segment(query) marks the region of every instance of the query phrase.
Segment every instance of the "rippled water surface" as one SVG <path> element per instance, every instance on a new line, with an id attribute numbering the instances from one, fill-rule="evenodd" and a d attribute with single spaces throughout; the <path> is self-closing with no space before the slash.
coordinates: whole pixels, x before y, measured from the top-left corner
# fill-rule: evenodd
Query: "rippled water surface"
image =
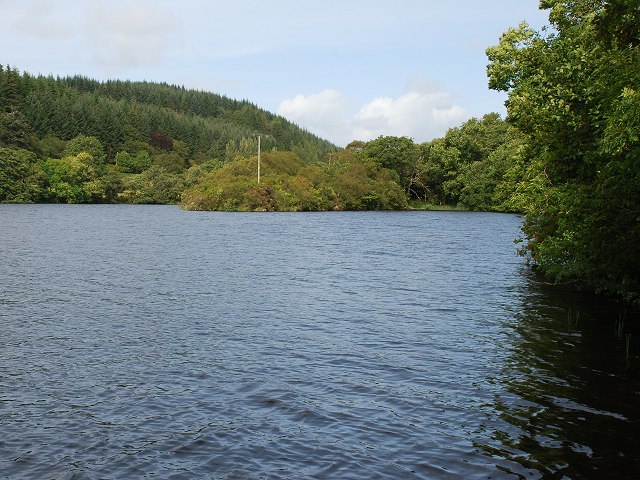
<path id="1" fill-rule="evenodd" d="M 521 220 L 513 215 L 449 212 L 274 214 L 188 213 L 171 206 L 0 206 L 0 477 L 14 479 L 187 478 L 325 478 L 329 479 L 410 478 L 478 479 L 515 478 L 640 478 L 640 389 L 634 315 L 583 295 L 546 287 L 530 274 L 514 251 Z"/>

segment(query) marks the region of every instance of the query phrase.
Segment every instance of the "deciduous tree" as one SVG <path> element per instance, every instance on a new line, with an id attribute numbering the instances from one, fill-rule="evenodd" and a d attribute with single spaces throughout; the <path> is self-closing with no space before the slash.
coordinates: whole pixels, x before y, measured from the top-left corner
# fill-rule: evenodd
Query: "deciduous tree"
<path id="1" fill-rule="evenodd" d="M 526 134 L 533 157 L 529 162 L 540 170 L 533 178 L 545 177 L 547 185 L 529 200 L 524 231 L 527 237 L 526 249 L 534 262 L 541 270 L 559 280 L 579 279 L 601 290 L 618 293 L 630 299 L 640 299 L 640 87 L 640 9 L 637 0 L 543 0 L 540 6 L 549 10 L 550 28 L 537 33 L 525 24 L 505 32 L 498 44 L 487 49 L 489 84 L 491 88 L 509 92 L 507 107 L 509 119 Z"/>

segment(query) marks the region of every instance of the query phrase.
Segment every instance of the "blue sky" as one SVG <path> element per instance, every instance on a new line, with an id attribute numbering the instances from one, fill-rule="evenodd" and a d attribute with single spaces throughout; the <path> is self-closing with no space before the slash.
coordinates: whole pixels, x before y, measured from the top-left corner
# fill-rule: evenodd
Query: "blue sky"
<path id="1" fill-rule="evenodd" d="M 249 100 L 263 108 L 282 115 L 313 132 L 342 146 L 355 139 L 368 140 L 381 135 L 406 135 L 420 142 L 438 137 L 469 118 L 494 111 L 504 114 L 505 95 L 487 90 L 485 48 L 497 42 L 502 32 L 524 20 L 538 30 L 547 23 L 547 13 L 538 9 L 538 0 L 364 0 L 283 0 L 261 1 L 142 0 L 0 0 L 0 62 L 37 74 L 71 75 L 79 74 L 98 79 L 119 79 L 163 81 Z"/>

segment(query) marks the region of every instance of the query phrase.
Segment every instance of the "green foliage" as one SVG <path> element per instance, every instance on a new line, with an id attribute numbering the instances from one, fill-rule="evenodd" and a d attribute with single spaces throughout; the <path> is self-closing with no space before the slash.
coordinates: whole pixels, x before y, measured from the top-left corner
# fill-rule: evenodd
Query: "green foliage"
<path id="1" fill-rule="evenodd" d="M 133 155 L 127 151 L 122 151 L 117 153 L 115 159 L 115 163 L 119 170 L 124 173 L 141 173 L 151 166 L 151 158 L 146 150 L 140 150 L 134 155 Z"/>
<path id="2" fill-rule="evenodd" d="M 80 155 L 84 155 L 83 160 L 99 172 L 102 173 L 105 165 L 106 156 L 105 156 L 103 146 L 99 139 L 93 136 L 89 136 L 81 134 L 67 142 L 63 155 L 65 157 L 71 157 Z"/>
<path id="3" fill-rule="evenodd" d="M 517 131 L 506 122 L 502 120 L 498 114 L 493 113 L 485 115 L 480 119 L 472 118 L 459 127 L 450 129 L 443 138 L 445 147 L 457 155 L 449 154 L 444 165 L 445 175 L 443 186 L 446 203 L 461 204 L 472 210 L 497 210 L 500 206 L 494 203 L 495 190 L 512 160 L 510 153 L 518 149 L 523 140 Z"/>
<path id="4" fill-rule="evenodd" d="M 460 163 L 467 165 L 479 161 L 484 161 L 495 151 L 512 138 L 516 134 L 507 122 L 501 119 L 500 115 L 496 113 L 491 113 L 483 116 L 481 119 L 473 118 L 464 123 L 459 127 L 453 128 L 448 130 L 444 138 L 446 146 L 450 148 L 456 148 L 460 153 Z"/>
<path id="5" fill-rule="evenodd" d="M 32 130 L 23 114 L 17 110 L 11 110 L 7 112 L 0 111 L 0 146 L 12 148 L 25 149 L 31 148 L 31 142 Z"/>
<path id="6" fill-rule="evenodd" d="M 99 188 L 101 195 L 101 203 L 117 203 L 119 200 L 119 196 L 124 187 L 122 174 L 118 170 L 116 166 L 112 165 L 108 165 L 104 173 L 98 178 Z"/>
<path id="7" fill-rule="evenodd" d="M 513 198 L 517 187 L 519 176 L 507 176 L 509 172 L 515 173 L 514 166 L 518 164 L 525 147 L 523 137 L 511 129 L 509 139 L 501 144 L 485 157 L 469 164 L 460 176 L 461 186 L 458 203 L 472 210 L 495 211 L 521 211 L 524 206 L 516 204 Z M 517 175 L 522 175 L 519 171 Z"/>
<path id="8" fill-rule="evenodd" d="M 539 269 L 558 280 L 579 280 L 592 285 L 597 289 L 618 294 L 633 300 L 640 300 L 640 256 L 638 239 L 640 235 L 640 162 L 640 40 L 639 36 L 640 12 L 636 2 L 617 0 L 578 0 L 574 1 L 546 0 L 540 4 L 549 11 L 552 27 L 546 35 L 534 32 L 525 24 L 504 34 L 497 45 L 487 50 L 489 83 L 492 88 L 510 92 L 507 106 L 510 121 L 526 134 L 529 147 L 527 154 L 532 169 L 519 159 L 516 166 L 506 170 L 508 176 L 513 176 L 516 167 L 537 183 L 527 194 L 529 203 L 524 231 L 527 237 L 525 249 Z"/>
<path id="9" fill-rule="evenodd" d="M 186 169 L 185 161 L 181 156 L 174 152 L 164 153 L 155 156 L 152 161 L 152 165 L 159 167 L 166 171 L 170 173 L 178 174 L 183 173 Z"/>
<path id="10" fill-rule="evenodd" d="M 390 209 L 406 208 L 406 197 L 397 182 L 397 175 L 387 169 L 381 168 L 372 163 L 363 163 L 352 157 L 342 156 L 341 161 L 331 164 L 320 164 L 308 165 L 292 152 L 263 153 L 261 160 L 262 169 L 261 184 L 257 183 L 257 157 L 239 158 L 206 175 L 194 186 L 183 194 L 182 207 L 191 210 L 274 211 L 309 211 L 334 210 Z"/>
<path id="11" fill-rule="evenodd" d="M 404 150 L 408 153 L 402 163 L 405 174 L 403 185 L 411 197 L 429 204 L 438 204 L 460 205 L 472 210 L 494 210 L 501 211 L 506 207 L 505 200 L 510 195 L 509 187 L 514 185 L 504 184 L 503 176 L 516 160 L 517 154 L 523 146 L 524 138 L 518 131 L 501 119 L 498 114 L 488 114 L 479 119 L 473 118 L 456 128 L 449 129 L 443 138 L 433 140 Z M 371 151 L 367 144 L 362 151 L 366 153 Z"/>
<path id="12" fill-rule="evenodd" d="M 510 163 L 503 175 L 501 180 L 496 186 L 493 199 L 497 209 L 501 211 L 527 213 L 531 205 L 532 199 L 537 198 L 549 187 L 549 181 L 540 158 L 527 151 L 528 146 L 522 144 L 509 151 L 512 158 Z"/>
<path id="13" fill-rule="evenodd" d="M 228 161 L 234 160 L 239 157 L 243 157 L 246 158 L 256 154 L 258 147 L 258 141 L 257 137 L 251 137 L 247 138 L 243 138 L 238 141 L 232 140 L 228 142 L 225 151 L 225 159 Z M 263 141 L 261 146 L 263 150 L 268 150 L 267 143 L 262 138 Z"/>
<path id="14" fill-rule="evenodd" d="M 64 156 L 73 156 L 82 153 L 86 153 L 92 156 L 93 159 L 98 160 L 104 159 L 104 149 L 102 144 L 98 138 L 81 134 L 70 140 L 66 145 L 64 152 Z"/>
<path id="15" fill-rule="evenodd" d="M 357 162 L 329 170 L 333 205 L 334 210 L 386 210 L 407 208 L 407 198 L 402 188 L 398 184 L 398 176 L 396 172 L 370 164 Z"/>
<path id="16" fill-rule="evenodd" d="M 450 186 L 459 173 L 458 168 L 460 153 L 457 148 L 447 146 L 444 139 L 436 139 L 418 146 L 418 157 L 413 175 L 411 190 L 414 196 L 427 203 L 443 204 L 448 203 L 456 203 L 450 194 Z"/>
<path id="17" fill-rule="evenodd" d="M 199 182 L 202 178 L 213 171 L 218 169 L 223 166 L 223 162 L 214 159 L 195 165 L 191 167 L 186 171 L 184 176 L 185 182 L 186 187 L 190 187 L 194 185 Z"/>
<path id="18" fill-rule="evenodd" d="M 124 177 L 122 190 L 118 193 L 117 200 L 121 202 L 139 204 L 175 204 L 179 203 L 185 187 L 185 180 L 184 176 L 176 173 L 169 172 L 160 166 L 154 165 L 140 174 Z"/>
<path id="19" fill-rule="evenodd" d="M 21 150 L 5 148 L 0 148 L 0 203 L 27 203 L 35 200 L 38 193 L 38 187 L 37 170 L 35 169 L 36 155 L 26 150 Z"/>
<path id="20" fill-rule="evenodd" d="M 17 110 L 21 106 L 22 84 L 22 77 L 19 71 L 8 66 L 4 68 L 0 65 L 0 112 L 11 112 Z"/>
<path id="21" fill-rule="evenodd" d="M 399 176 L 401 184 L 407 191 L 410 189 L 412 173 L 416 158 L 416 147 L 413 141 L 406 137 L 382 136 L 367 143 L 362 150 L 365 157 L 371 159 L 380 166 L 395 171 Z"/>
<path id="22" fill-rule="evenodd" d="M 37 142 L 36 152 L 40 158 L 60 158 L 64 156 L 67 142 L 59 138 L 52 134 L 47 134 Z"/>
<path id="23" fill-rule="evenodd" d="M 40 163 L 40 168 L 46 179 L 46 189 L 43 195 L 45 200 L 57 203 L 98 203 L 104 200 L 105 192 L 102 184 L 99 180 L 95 170 L 92 165 L 93 157 L 84 151 L 75 156 L 68 156 L 61 159 L 48 159 Z"/>

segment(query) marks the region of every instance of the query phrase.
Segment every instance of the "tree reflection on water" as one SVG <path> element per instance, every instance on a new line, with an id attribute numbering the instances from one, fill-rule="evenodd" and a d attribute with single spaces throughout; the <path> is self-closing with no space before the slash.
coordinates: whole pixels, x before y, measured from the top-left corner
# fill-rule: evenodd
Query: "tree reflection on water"
<path id="1" fill-rule="evenodd" d="M 528 291 L 521 291 L 522 309 L 514 314 L 513 339 L 505 368 L 494 381 L 501 383 L 504 394 L 496 394 L 494 407 L 499 413 L 500 421 L 483 433 L 492 440 L 476 446 L 493 457 L 508 458 L 525 469 L 516 469 L 504 466 L 497 467 L 521 478 L 640 478 L 640 359 L 638 355 L 638 310 L 582 292 L 546 285 L 532 272 L 523 272 L 527 277 Z"/>

